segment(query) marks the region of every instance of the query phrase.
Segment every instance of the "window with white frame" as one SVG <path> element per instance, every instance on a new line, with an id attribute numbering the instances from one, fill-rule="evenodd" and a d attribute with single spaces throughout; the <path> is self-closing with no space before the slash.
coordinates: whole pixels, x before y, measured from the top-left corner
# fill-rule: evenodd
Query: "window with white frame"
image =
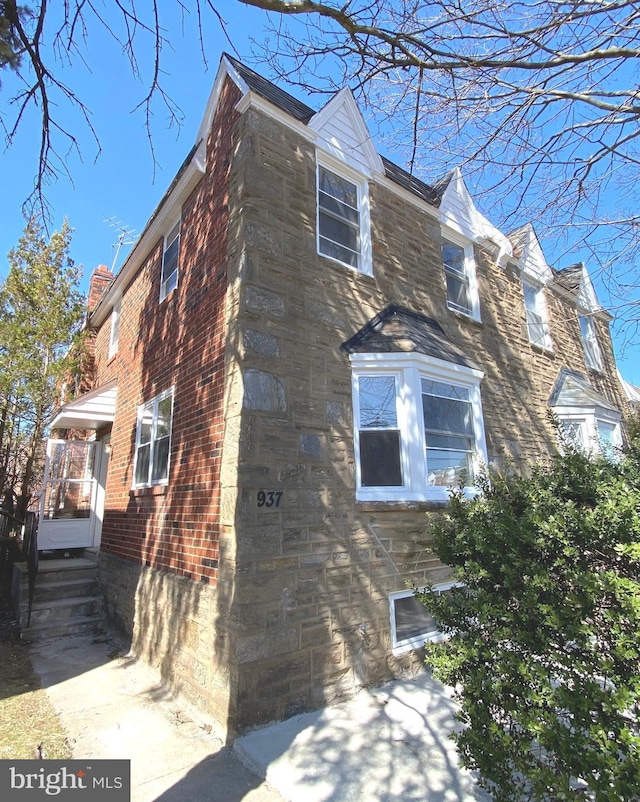
<path id="1" fill-rule="evenodd" d="M 420 500 L 447 501 L 451 487 L 463 486 L 470 490 L 481 464 L 487 462 L 479 384 L 483 374 L 477 370 L 417 354 L 359 354 L 352 354 L 357 491 L 357 500 Z"/>
<path id="2" fill-rule="evenodd" d="M 173 390 L 172 388 L 139 407 L 137 420 L 135 466 L 134 471 L 134 487 L 148 486 L 167 483 L 168 479 L 173 408 Z"/>
<path id="3" fill-rule="evenodd" d="M 369 238 L 369 220 L 366 181 L 340 166 L 324 164 L 319 161 L 317 168 L 317 238 L 319 254 L 330 258 L 366 274 L 371 274 L 371 254 Z"/>
<path id="4" fill-rule="evenodd" d="M 539 285 L 535 284 L 523 279 L 523 288 L 527 328 L 529 341 L 536 346 L 549 350 L 551 349 L 551 340 L 549 331 L 547 314 L 543 288 Z"/>
<path id="5" fill-rule="evenodd" d="M 585 359 L 587 366 L 598 371 L 602 371 L 602 359 L 594 322 L 593 317 L 586 315 L 579 315 L 579 321 L 580 329 Z"/>
<path id="6" fill-rule="evenodd" d="M 441 641 L 444 637 L 436 620 L 416 596 L 414 590 L 406 590 L 393 593 L 389 596 L 390 607 L 391 639 L 392 651 L 395 656 L 415 649 L 422 648 L 426 642 Z M 436 585 L 431 590 L 438 595 L 449 593 L 454 587 L 461 587 L 460 583 L 448 582 Z"/>
<path id="7" fill-rule="evenodd" d="M 479 320 L 479 304 L 475 272 L 475 264 L 472 244 L 463 244 L 445 239 L 442 243 L 442 253 L 447 295 L 447 305 L 452 310 Z"/>
<path id="8" fill-rule="evenodd" d="M 117 352 L 119 347 L 119 333 L 121 309 L 121 299 L 118 299 L 114 304 L 112 309 L 111 318 L 110 340 L 109 342 L 108 359 L 112 358 Z"/>
<path id="9" fill-rule="evenodd" d="M 164 300 L 173 289 L 177 286 L 178 276 L 181 222 L 180 218 L 171 229 L 164 239 L 160 296 L 160 301 Z"/>
<path id="10" fill-rule="evenodd" d="M 577 418 L 579 419 L 564 419 L 559 421 L 560 433 L 563 443 L 578 451 L 584 451 L 586 447 L 585 441 L 586 431 L 586 420 Z"/>
<path id="11" fill-rule="evenodd" d="M 619 425 L 597 418 L 596 422 L 600 452 L 610 460 L 617 458 L 618 450 L 621 446 L 619 432 Z"/>
<path id="12" fill-rule="evenodd" d="M 562 441 L 561 445 L 567 444 L 580 451 L 593 454 L 601 454 L 611 460 L 616 460 L 622 445 L 622 440 L 619 414 L 609 413 L 605 410 L 583 409 L 577 409 L 573 411 L 557 413 Z"/>

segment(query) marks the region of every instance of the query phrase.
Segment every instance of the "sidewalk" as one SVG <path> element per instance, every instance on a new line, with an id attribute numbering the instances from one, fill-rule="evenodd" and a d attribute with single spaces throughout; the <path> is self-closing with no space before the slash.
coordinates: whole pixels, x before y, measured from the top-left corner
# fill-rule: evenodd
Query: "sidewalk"
<path id="1" fill-rule="evenodd" d="M 106 637 L 80 635 L 42 641 L 30 647 L 32 663 L 70 739 L 74 758 L 131 758 L 132 802 L 349 802 L 469 802 L 488 799 L 475 786 L 472 776 L 458 767 L 455 750 L 447 735 L 452 726 L 452 703 L 440 686 L 425 674 L 415 680 L 397 681 L 376 690 L 364 691 L 351 701 L 250 732 L 237 740 L 232 750 L 224 746 L 215 722 L 169 694 L 149 668 L 125 655 L 114 654 L 114 642 Z"/>

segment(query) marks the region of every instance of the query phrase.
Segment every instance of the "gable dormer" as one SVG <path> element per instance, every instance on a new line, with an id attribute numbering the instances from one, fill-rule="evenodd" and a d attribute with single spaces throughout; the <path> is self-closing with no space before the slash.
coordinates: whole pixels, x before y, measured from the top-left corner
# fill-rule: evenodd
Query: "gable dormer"
<path id="1" fill-rule="evenodd" d="M 587 269 L 584 263 L 581 262 L 553 272 L 556 283 L 575 298 L 575 302 L 578 307 L 585 312 L 593 313 L 603 311 L 599 302 Z"/>
<path id="2" fill-rule="evenodd" d="M 309 120 L 308 127 L 316 133 L 316 145 L 322 150 L 368 178 L 384 174 L 384 166 L 381 158 L 376 150 L 365 122 L 350 89 L 344 88 L 339 92 L 318 112 Z"/>
<path id="3" fill-rule="evenodd" d="M 524 274 L 545 285 L 552 279 L 553 273 L 545 258 L 540 242 L 531 223 L 528 223 L 508 234 L 513 247 L 514 254 L 519 260 L 520 267 Z"/>
<path id="4" fill-rule="evenodd" d="M 436 184 L 435 188 L 440 197 L 441 223 L 472 242 L 486 241 L 496 246 L 498 251 L 497 258 L 498 263 L 502 265 L 512 256 L 512 245 L 506 236 L 478 211 L 467 188 L 460 169 L 455 168 Z"/>

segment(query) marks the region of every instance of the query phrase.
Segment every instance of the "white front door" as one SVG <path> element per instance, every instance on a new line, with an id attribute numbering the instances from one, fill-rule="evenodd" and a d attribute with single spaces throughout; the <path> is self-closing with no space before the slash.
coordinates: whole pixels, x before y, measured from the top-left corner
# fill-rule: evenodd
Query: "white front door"
<path id="1" fill-rule="evenodd" d="M 38 532 L 38 550 L 81 548 L 96 546 L 95 539 L 99 536 L 101 527 L 96 525 L 97 511 L 101 524 L 102 510 L 97 508 L 104 505 L 104 492 L 99 493 L 101 471 L 102 443 L 95 441 L 63 440 L 49 439 L 48 444 Z"/>

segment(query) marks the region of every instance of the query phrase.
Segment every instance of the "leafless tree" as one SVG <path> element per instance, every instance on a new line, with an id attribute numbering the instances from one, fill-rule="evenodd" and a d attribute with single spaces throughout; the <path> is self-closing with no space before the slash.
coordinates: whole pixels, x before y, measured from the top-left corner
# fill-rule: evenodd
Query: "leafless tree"
<path id="1" fill-rule="evenodd" d="M 449 167 L 462 164 L 475 195 L 482 194 L 482 206 L 500 223 L 538 221 L 541 231 L 590 247 L 605 279 L 611 277 L 611 293 L 627 303 L 626 314 L 638 319 L 638 303 L 629 305 L 629 292 L 640 284 L 635 271 L 624 272 L 640 255 L 639 125 L 640 5 L 630 0 L 326 0 L 234 0 L 270 12 L 270 32 L 261 49 L 275 76 L 319 92 L 350 85 L 386 144 L 412 170 L 429 179 L 442 174 Z M 55 15 L 45 0 L 34 1 L 31 12 L 17 6 L 15 0 L 0 0 L 0 43 L 17 41 L 19 62 L 0 62 L 19 71 L 24 86 L 10 104 L 12 115 L 0 118 L 9 144 L 17 134 L 27 109 L 36 103 L 43 119 L 39 168 L 33 198 L 41 204 L 47 180 L 65 172 L 65 150 L 79 147 L 75 131 L 64 127 L 51 98 L 64 99 L 80 111 L 99 145 L 83 99 L 59 80 L 55 65 L 45 62 L 42 43 L 46 35 L 57 58 L 68 62 L 83 58 L 89 22 L 103 24 L 120 47 L 136 77 L 141 73 L 140 59 L 152 54 L 140 107 L 149 127 L 152 104 L 160 102 L 171 120 L 177 123 L 180 109 L 163 88 L 163 60 L 172 35 L 163 22 L 169 7 L 195 18 L 204 59 L 203 18 L 213 13 L 223 27 L 224 0 L 154 0 L 143 6 L 132 0 L 67 0 Z"/>
<path id="2" fill-rule="evenodd" d="M 640 315 L 639 284 L 635 263 L 640 255 L 640 169 L 640 6 L 632 0 L 426 0 L 243 0 L 248 4 L 280 13 L 281 19 L 273 18 L 268 52 L 273 73 L 306 86 L 328 88 L 313 76 L 333 75 L 333 88 L 350 84 L 395 153 L 402 152 L 408 168 L 432 179 L 454 165 L 464 165 L 466 177 L 482 195 L 482 206 L 505 226 L 533 219 L 540 234 L 559 238 L 570 247 L 585 246 L 591 251 L 590 269 L 599 268 L 619 317 L 635 324 Z M 282 22 L 284 15 L 305 19 L 304 34 Z M 636 325 L 627 328 L 629 335 L 637 332 Z"/>

